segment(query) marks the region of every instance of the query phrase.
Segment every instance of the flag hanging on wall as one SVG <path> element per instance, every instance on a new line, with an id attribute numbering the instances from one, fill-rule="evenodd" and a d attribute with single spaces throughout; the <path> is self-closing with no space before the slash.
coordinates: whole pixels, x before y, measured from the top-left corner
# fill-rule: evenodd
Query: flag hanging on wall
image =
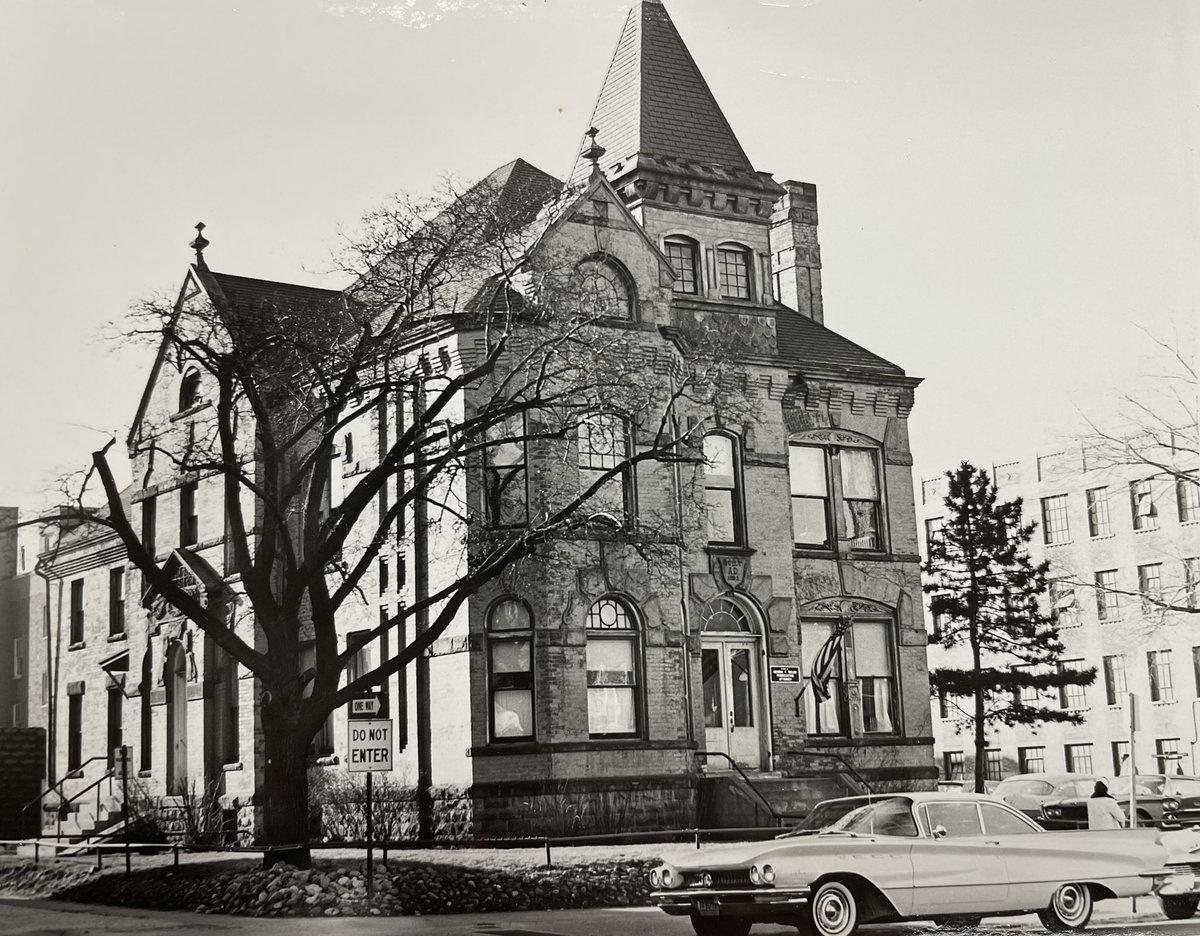
<path id="1" fill-rule="evenodd" d="M 822 703 L 832 698 L 827 686 L 834 673 L 842 650 L 846 625 L 841 623 L 822 645 L 814 657 L 810 671 L 808 684 L 812 687 L 813 694 L 818 703 Z"/>

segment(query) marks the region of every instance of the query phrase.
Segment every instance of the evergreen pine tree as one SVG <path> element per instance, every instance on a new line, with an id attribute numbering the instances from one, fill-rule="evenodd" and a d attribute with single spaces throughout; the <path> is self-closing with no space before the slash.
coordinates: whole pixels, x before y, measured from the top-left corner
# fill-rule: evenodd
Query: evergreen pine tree
<path id="1" fill-rule="evenodd" d="M 1084 716 L 1062 705 L 1067 686 L 1093 684 L 1097 670 L 1062 669 L 1057 665 L 1065 651 L 1054 616 L 1043 612 L 1049 562 L 1033 563 L 1026 548 L 1037 524 L 1021 525 L 1021 499 L 998 501 L 996 488 L 986 472 L 964 461 L 956 471 L 948 471 L 949 487 L 944 525 L 927 545 L 925 592 L 932 594 L 930 608 L 941 625 L 932 640 L 947 649 L 965 645 L 970 651 L 969 664 L 962 668 L 943 666 L 930 671 L 931 692 L 962 702 L 958 707 L 973 730 L 975 757 L 975 790 L 984 792 L 987 726 L 993 723 L 1034 725 L 1046 722 L 1082 723 Z M 1022 699 L 1022 689 L 1037 690 L 1037 699 L 1030 703 Z"/>

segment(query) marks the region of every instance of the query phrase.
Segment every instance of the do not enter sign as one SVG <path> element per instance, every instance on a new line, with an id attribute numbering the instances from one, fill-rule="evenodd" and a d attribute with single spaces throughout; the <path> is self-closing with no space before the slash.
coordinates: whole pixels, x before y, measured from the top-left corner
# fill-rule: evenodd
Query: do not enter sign
<path id="1" fill-rule="evenodd" d="M 348 722 L 348 732 L 349 736 L 347 769 L 351 772 L 392 771 L 392 720 L 353 720 Z"/>

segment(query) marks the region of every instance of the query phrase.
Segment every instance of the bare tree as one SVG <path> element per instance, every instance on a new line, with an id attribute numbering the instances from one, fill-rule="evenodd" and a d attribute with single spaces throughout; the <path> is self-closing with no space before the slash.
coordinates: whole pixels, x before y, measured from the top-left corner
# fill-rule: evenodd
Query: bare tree
<path id="1" fill-rule="evenodd" d="M 134 526 L 104 448 L 94 453 L 88 481 L 99 480 L 108 508 L 88 518 L 117 532 L 148 585 L 258 679 L 265 750 L 263 794 L 265 843 L 289 846 L 307 841 L 306 745 L 336 707 L 409 665 L 431 646 L 480 587 L 525 564 L 552 561 L 561 542 L 604 538 L 650 553 L 684 536 L 686 491 L 675 489 L 675 505 L 665 516 L 627 515 L 613 490 L 630 471 L 660 471 L 668 484 L 678 462 L 697 468 L 700 436 L 719 419 L 732 419 L 748 397 L 731 364 L 734 354 L 708 326 L 691 318 L 651 328 L 630 318 L 633 299 L 578 264 L 579 244 L 554 235 L 571 199 L 513 201 L 483 185 L 424 201 L 398 199 L 369 217 L 344 258 L 354 284 L 342 292 L 290 301 L 285 295 L 222 303 L 187 295 L 172 303 L 149 301 L 136 311 L 136 332 L 160 342 L 160 354 L 201 373 L 205 400 L 186 419 L 146 420 L 130 435 L 133 465 L 223 488 L 229 568 L 243 592 L 229 605 L 209 605 L 171 579 Z M 365 638 L 407 633 L 409 642 L 369 671 L 342 683 L 356 647 L 339 645 L 337 615 L 360 599 L 360 585 L 386 545 L 431 537 L 462 552 L 458 572 L 435 582 Z M 343 481 L 336 459 L 356 421 L 385 410 L 394 415 L 366 469 Z M 669 278 L 643 301 L 647 311 L 668 309 Z M 609 259 L 599 226 L 586 254 L 598 263 Z M 581 448 L 601 456 L 592 470 L 579 470 Z M 302 668 L 301 644 L 315 641 L 315 662 Z M 286 856 L 306 864 L 307 847 Z M 208 276 L 201 257 L 195 275 Z"/>

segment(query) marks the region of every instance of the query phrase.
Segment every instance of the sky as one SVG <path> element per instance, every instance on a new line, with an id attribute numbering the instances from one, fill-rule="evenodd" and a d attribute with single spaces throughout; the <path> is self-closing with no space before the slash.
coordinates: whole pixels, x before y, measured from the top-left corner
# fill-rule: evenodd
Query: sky
<path id="1" fill-rule="evenodd" d="M 985 465 L 1055 448 L 1088 417 L 1104 420 L 1117 393 L 1132 392 L 1158 366 L 1148 334 L 1194 340 L 1200 327 L 1200 2 L 1160 0 L 668 0 L 667 8 L 755 168 L 818 186 L 826 325 L 924 378 L 909 425 L 917 477 L 929 477 L 967 457 Z M 149 370 L 153 350 L 112 338 L 135 301 L 179 289 L 197 221 L 206 222 L 208 265 L 226 273 L 329 286 L 340 234 L 393 192 L 429 193 L 447 176 L 471 181 L 518 156 L 561 178 L 570 170 L 627 9 L 629 0 L 208 0 L 0 0 L 0 488 L 0 504 L 40 505 L 60 474 L 79 467 L 114 434 L 121 446 Z"/>

